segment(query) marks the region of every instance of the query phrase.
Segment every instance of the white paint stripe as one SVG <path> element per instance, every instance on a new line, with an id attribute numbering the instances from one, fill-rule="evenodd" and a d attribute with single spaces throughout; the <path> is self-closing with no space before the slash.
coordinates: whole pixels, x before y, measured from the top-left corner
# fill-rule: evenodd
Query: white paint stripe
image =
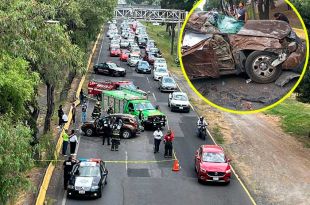
<path id="1" fill-rule="evenodd" d="M 150 83 L 149 78 L 147 76 L 147 80 L 150 85 Z"/>
<path id="2" fill-rule="evenodd" d="M 156 102 L 157 102 L 157 101 L 156 97 L 154 93 L 152 93 L 153 96 Z"/>
<path id="3" fill-rule="evenodd" d="M 79 146 L 81 142 L 81 140 L 80 142 L 81 136 L 79 136 L 78 141 L 77 148 L 76 146 L 75 154 L 79 153 L 78 152 Z"/>
<path id="4" fill-rule="evenodd" d="M 66 204 L 67 196 L 66 198 L 67 192 L 65 189 L 62 201 L 62 203 L 60 204 L 65 205 Z"/>
<path id="5" fill-rule="evenodd" d="M 168 117 L 166 121 L 167 123 L 167 128 L 170 129 Z"/>
<path id="6" fill-rule="evenodd" d="M 101 43 L 101 45 L 99 53 L 97 60 L 97 65 L 99 62 L 100 58 L 103 45 L 104 35 L 103 35 Z"/>

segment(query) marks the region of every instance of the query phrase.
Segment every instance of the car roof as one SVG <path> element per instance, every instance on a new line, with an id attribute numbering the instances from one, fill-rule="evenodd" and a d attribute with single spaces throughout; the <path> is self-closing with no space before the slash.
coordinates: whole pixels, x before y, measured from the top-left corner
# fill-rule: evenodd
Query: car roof
<path id="1" fill-rule="evenodd" d="M 182 95 L 187 96 L 187 94 L 183 92 L 173 92 L 173 95 Z"/>
<path id="2" fill-rule="evenodd" d="M 112 116 L 119 116 L 128 117 L 135 118 L 135 116 L 130 114 L 116 113 L 109 115 Z M 107 115 L 107 117 L 108 117 L 108 116 Z"/>
<path id="3" fill-rule="evenodd" d="M 203 152 L 223 152 L 223 148 L 221 146 L 215 145 L 203 145 L 201 146 L 203 150 Z"/>

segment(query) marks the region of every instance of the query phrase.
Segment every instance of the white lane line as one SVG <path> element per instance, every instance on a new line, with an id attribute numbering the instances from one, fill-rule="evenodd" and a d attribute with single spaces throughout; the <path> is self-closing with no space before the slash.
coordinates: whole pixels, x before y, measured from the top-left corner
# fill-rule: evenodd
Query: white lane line
<path id="1" fill-rule="evenodd" d="M 156 97 L 154 93 L 152 93 L 155 100 L 157 103 L 157 101 Z"/>
<path id="2" fill-rule="evenodd" d="M 66 191 L 65 189 L 62 201 L 62 203 L 60 204 L 65 205 L 66 204 L 67 196 L 66 198 L 67 193 L 67 189 Z"/>
<path id="3" fill-rule="evenodd" d="M 126 163 L 125 161 L 126 173 L 128 170 L 128 154 L 126 150 L 125 152 L 125 157 Z"/>
<path id="4" fill-rule="evenodd" d="M 150 85 L 150 83 L 149 78 L 147 76 L 147 80 Z"/>
<path id="5" fill-rule="evenodd" d="M 168 131 L 170 129 L 169 122 L 168 118 L 166 118 L 167 125 Z"/>
<path id="6" fill-rule="evenodd" d="M 101 43 L 101 45 L 99 53 L 97 60 L 97 65 L 99 62 L 100 58 L 103 45 L 104 35 L 103 35 Z"/>

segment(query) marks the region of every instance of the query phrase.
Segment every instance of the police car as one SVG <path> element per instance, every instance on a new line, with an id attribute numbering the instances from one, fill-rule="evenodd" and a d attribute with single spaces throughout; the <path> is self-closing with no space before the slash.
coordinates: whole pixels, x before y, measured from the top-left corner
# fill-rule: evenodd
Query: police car
<path id="1" fill-rule="evenodd" d="M 106 167 L 104 162 L 100 159 L 79 159 L 80 161 L 73 167 L 69 181 L 67 191 L 67 197 L 71 198 L 72 197 L 92 197 L 99 198 L 102 196 L 102 192 L 103 186 L 107 184 L 107 179 L 108 171 Z"/>

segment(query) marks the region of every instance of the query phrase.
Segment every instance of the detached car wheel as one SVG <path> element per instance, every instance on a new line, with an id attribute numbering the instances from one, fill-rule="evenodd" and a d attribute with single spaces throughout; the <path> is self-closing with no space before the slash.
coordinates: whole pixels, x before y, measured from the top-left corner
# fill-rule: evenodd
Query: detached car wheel
<path id="1" fill-rule="evenodd" d="M 131 138 L 132 134 L 130 130 L 129 129 L 125 129 L 124 131 L 123 129 L 122 136 L 124 139 L 128 139 Z"/>
<path id="2" fill-rule="evenodd" d="M 91 136 L 93 135 L 93 129 L 92 128 L 88 128 L 85 132 L 86 136 L 90 137 Z"/>
<path id="3" fill-rule="evenodd" d="M 263 51 L 254 51 L 247 57 L 245 65 L 246 71 L 246 72 L 253 81 L 257 83 L 270 83 L 276 80 L 280 75 L 282 71 L 281 66 L 274 67 L 270 64 L 278 57 L 274 54 L 269 52 Z"/>

